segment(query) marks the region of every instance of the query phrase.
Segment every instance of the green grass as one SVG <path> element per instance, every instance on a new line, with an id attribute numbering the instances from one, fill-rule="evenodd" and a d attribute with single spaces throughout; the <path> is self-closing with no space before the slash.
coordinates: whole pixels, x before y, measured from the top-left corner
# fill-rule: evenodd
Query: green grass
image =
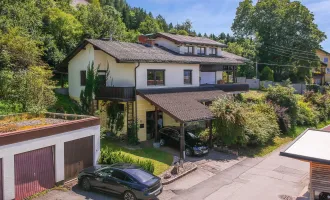
<path id="1" fill-rule="evenodd" d="M 70 114 L 82 114 L 81 111 L 81 110 L 77 103 L 68 96 L 67 95 L 55 94 L 57 101 L 55 105 L 48 109 L 48 112 L 54 112 Z"/>
<path id="2" fill-rule="evenodd" d="M 302 133 L 309 127 L 305 126 L 297 126 L 295 130 L 290 131 L 288 134 L 275 137 L 272 141 L 265 145 L 260 146 L 256 147 L 249 147 L 241 149 L 240 154 L 240 155 L 250 157 L 262 157 L 272 152 L 282 146 L 292 141 Z M 329 121 L 319 123 L 316 128 L 320 129 L 330 124 L 330 120 L 327 120 Z"/>
<path id="3" fill-rule="evenodd" d="M 154 173 L 155 175 L 159 175 L 168 169 L 171 165 L 173 160 L 173 156 L 170 154 L 154 148 L 144 148 L 136 150 L 132 150 L 122 147 L 115 143 L 105 139 L 101 139 L 101 147 L 103 148 L 107 146 L 112 149 L 116 151 L 120 151 L 131 156 L 136 159 L 144 160 L 148 159 L 152 161 L 155 165 L 155 169 Z"/>

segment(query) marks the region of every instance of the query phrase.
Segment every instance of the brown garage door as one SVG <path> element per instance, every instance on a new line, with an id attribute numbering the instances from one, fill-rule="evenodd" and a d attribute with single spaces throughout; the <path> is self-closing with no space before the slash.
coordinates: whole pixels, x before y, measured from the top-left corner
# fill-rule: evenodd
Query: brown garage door
<path id="1" fill-rule="evenodd" d="M 82 138 L 77 140 L 67 142 L 66 141 L 64 145 L 65 165 L 65 181 L 75 178 L 81 170 L 88 167 L 93 166 L 93 136 L 89 136 L 91 137 Z"/>
<path id="2" fill-rule="evenodd" d="M 15 173 L 15 192 L 16 200 L 23 199 L 36 193 L 53 187 L 55 185 L 55 181 L 54 160 L 53 151 L 54 147 L 45 147 L 47 148 L 38 149 L 36 150 L 15 155 L 14 161 Z"/>
<path id="3" fill-rule="evenodd" d="M 3 182 L 2 167 L 2 160 L 0 157 L 0 200 L 3 200 Z"/>

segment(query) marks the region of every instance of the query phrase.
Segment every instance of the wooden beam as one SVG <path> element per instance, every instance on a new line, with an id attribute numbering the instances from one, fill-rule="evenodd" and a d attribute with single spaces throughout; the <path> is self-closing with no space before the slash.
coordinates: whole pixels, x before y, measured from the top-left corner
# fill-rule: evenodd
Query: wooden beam
<path id="1" fill-rule="evenodd" d="M 181 161 L 185 160 L 185 136 L 184 123 L 180 123 L 180 159 Z"/>
<path id="2" fill-rule="evenodd" d="M 212 131 L 213 127 L 212 124 L 212 120 L 209 120 L 208 124 L 209 122 L 209 140 L 208 138 L 209 142 L 209 147 L 210 149 L 213 148 L 213 144 L 212 139 L 213 141 L 213 135 Z"/>
<path id="3" fill-rule="evenodd" d="M 155 130 L 155 143 L 159 143 L 160 139 L 158 128 L 158 109 L 156 106 L 155 109 L 154 116 L 155 122 L 154 126 Z"/>

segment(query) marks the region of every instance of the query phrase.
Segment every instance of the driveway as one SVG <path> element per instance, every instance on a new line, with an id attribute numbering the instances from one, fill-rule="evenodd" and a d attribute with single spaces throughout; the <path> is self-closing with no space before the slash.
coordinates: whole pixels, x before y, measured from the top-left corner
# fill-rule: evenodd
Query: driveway
<path id="1" fill-rule="evenodd" d="M 265 158 L 247 158 L 232 166 L 224 170 L 213 173 L 202 171 L 205 169 L 200 169 L 165 187 L 165 192 L 158 198 L 166 200 L 168 199 L 179 200 L 189 200 L 193 199 L 200 200 L 256 200 L 262 199 L 273 200 L 280 200 L 282 196 L 285 199 L 296 199 L 295 197 L 302 196 L 302 191 L 306 190 L 306 186 L 308 185 L 309 167 L 309 163 L 304 162 L 280 156 L 279 155 L 279 149 Z M 307 198 L 301 197 L 298 199 L 309 199 Z M 192 183 L 196 180 L 197 184 Z M 199 180 L 204 179 L 203 182 Z"/>

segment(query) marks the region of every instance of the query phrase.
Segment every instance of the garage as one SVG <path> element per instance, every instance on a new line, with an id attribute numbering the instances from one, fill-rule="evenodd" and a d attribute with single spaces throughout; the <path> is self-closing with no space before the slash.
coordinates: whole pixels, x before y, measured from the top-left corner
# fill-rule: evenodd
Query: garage
<path id="1" fill-rule="evenodd" d="M 201 80 L 200 79 L 200 84 L 216 84 L 216 72 L 200 72 Z"/>
<path id="2" fill-rule="evenodd" d="M 64 168 L 65 174 L 65 181 L 67 181 L 76 177 L 81 170 L 88 167 L 93 166 L 93 145 L 94 141 L 93 136 L 83 138 L 67 142 L 64 143 L 64 156 L 65 170 Z"/>
<path id="3" fill-rule="evenodd" d="M 3 200 L 3 179 L 2 170 L 3 172 L 2 167 L 2 160 L 0 157 L 0 200 Z"/>
<path id="4" fill-rule="evenodd" d="M 15 180 L 15 199 L 23 199 L 34 194 L 47 189 L 52 188 L 55 184 L 54 154 L 53 151 L 55 146 L 51 146 L 15 155 L 14 158 Z"/>

